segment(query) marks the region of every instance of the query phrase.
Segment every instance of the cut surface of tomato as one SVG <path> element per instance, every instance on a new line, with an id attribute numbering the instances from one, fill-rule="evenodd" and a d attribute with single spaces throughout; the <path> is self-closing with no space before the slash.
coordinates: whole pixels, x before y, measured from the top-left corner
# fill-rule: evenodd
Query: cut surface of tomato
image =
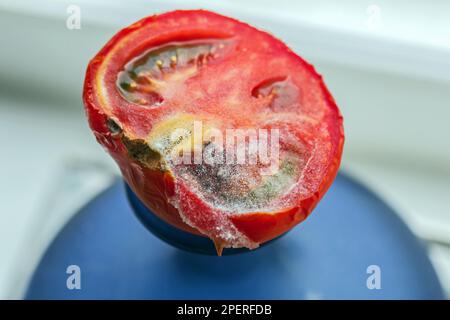
<path id="1" fill-rule="evenodd" d="M 282 234 L 306 218 L 332 183 L 339 167 L 344 139 L 342 117 L 332 97 L 314 68 L 293 52 L 283 43 L 269 34 L 236 20 L 203 10 L 170 12 L 145 18 L 117 33 L 91 61 L 87 69 L 83 98 L 89 122 L 96 137 L 117 162 L 126 181 L 139 198 L 161 219 L 185 231 L 209 237 L 215 242 L 219 255 L 223 247 L 246 247 L 251 249 Z M 264 145 L 266 151 L 277 152 L 275 162 L 262 161 L 264 153 L 258 153 Z"/>

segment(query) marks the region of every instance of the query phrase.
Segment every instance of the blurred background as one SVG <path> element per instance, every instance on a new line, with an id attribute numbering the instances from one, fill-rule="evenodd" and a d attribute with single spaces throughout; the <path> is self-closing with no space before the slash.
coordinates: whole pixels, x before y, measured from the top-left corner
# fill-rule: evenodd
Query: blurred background
<path id="1" fill-rule="evenodd" d="M 175 9 L 206 8 L 243 20 L 270 32 L 284 41 L 299 54 L 315 65 L 341 108 L 345 121 L 346 141 L 342 170 L 368 186 L 394 208 L 419 238 L 423 239 L 445 290 L 450 294 L 450 1 L 372 1 L 360 0 L 356 1 L 222 0 L 218 1 L 132 0 L 117 2 L 103 0 L 69 1 L 46 0 L 36 1 L 0 1 L 0 136 L 2 140 L 0 170 L 0 298 L 21 298 L 30 276 L 45 248 L 61 227 L 81 206 L 109 185 L 118 172 L 114 163 L 95 141 L 85 119 L 81 97 L 85 69 L 89 60 L 117 30 L 147 15 Z M 79 28 L 67 21 L 78 10 L 81 18 Z"/>

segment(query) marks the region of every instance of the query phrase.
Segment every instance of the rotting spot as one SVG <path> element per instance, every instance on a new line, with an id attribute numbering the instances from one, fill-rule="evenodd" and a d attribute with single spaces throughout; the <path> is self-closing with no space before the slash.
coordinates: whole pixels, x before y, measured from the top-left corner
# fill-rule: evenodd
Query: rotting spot
<path id="1" fill-rule="evenodd" d="M 113 119 L 112 118 L 108 118 L 106 122 L 108 129 L 113 136 L 116 136 L 121 134 L 122 133 L 122 129 L 120 125 Z"/>
<path id="2" fill-rule="evenodd" d="M 212 165 L 202 164 L 178 165 L 173 168 L 178 177 L 187 182 L 192 184 L 198 193 L 203 197 L 205 201 L 217 207 L 228 211 L 237 212 L 245 212 L 262 208 L 270 207 L 271 202 L 285 193 L 292 184 L 298 179 L 301 169 L 301 164 L 291 155 L 285 155 L 281 162 L 279 170 L 272 175 L 265 176 L 261 176 L 260 171 L 258 166 L 245 165 L 234 165 L 220 164 Z"/>
<path id="3" fill-rule="evenodd" d="M 141 139 L 130 139 L 123 135 L 122 140 L 127 150 L 130 157 L 135 160 L 146 166 L 150 167 L 154 167 L 155 165 L 159 165 L 161 158 L 161 154 L 153 149 L 147 144 L 145 140 Z"/>

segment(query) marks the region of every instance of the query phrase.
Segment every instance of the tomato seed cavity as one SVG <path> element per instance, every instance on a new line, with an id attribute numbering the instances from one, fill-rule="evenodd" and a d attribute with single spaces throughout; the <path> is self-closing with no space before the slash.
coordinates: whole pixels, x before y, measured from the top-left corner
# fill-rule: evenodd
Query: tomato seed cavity
<path id="1" fill-rule="evenodd" d="M 217 57 L 220 51 L 227 46 L 225 41 L 220 41 L 212 40 L 208 43 L 175 43 L 167 44 L 156 49 L 152 49 L 133 59 L 125 65 L 124 70 L 118 73 L 116 85 L 123 98 L 132 103 L 144 106 L 151 106 L 160 105 L 164 100 L 163 93 L 165 88 L 170 85 L 170 81 L 176 78 L 177 80 L 191 77 L 196 73 L 198 69 L 204 66 L 211 60 Z"/>
<path id="2" fill-rule="evenodd" d="M 298 87 L 287 77 L 274 77 L 261 82 L 261 83 L 254 87 L 251 93 L 253 97 L 261 99 L 261 98 L 268 99 L 268 106 L 275 111 L 287 111 L 293 104 L 298 103 L 299 99 L 300 91 Z"/>

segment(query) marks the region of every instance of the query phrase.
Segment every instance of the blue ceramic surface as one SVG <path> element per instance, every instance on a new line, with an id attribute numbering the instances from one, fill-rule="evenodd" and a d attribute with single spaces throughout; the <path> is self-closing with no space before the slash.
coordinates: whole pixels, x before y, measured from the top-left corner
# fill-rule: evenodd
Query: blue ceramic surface
<path id="1" fill-rule="evenodd" d="M 123 182 L 118 181 L 73 217 L 48 247 L 30 282 L 25 298 L 32 299 L 275 299 L 442 299 L 443 294 L 435 273 L 422 245 L 391 209 L 372 193 L 346 176 L 340 174 L 320 204 L 307 220 L 282 237 L 257 250 L 218 257 L 213 255 L 193 253 L 185 250 L 211 253 L 212 246 L 206 239 L 181 232 L 165 224 L 154 216 L 146 217 L 147 209 L 130 193 L 130 200 L 140 220 L 159 237 L 178 247 L 173 246 L 159 239 L 145 228 L 134 215 L 127 198 Z M 66 270 L 69 265 L 78 265 L 81 270 L 81 290 L 69 290 L 66 285 L 67 276 Z M 368 277 L 367 268 L 371 265 L 378 265 L 381 271 L 381 289 L 368 289 L 366 283 Z"/>

